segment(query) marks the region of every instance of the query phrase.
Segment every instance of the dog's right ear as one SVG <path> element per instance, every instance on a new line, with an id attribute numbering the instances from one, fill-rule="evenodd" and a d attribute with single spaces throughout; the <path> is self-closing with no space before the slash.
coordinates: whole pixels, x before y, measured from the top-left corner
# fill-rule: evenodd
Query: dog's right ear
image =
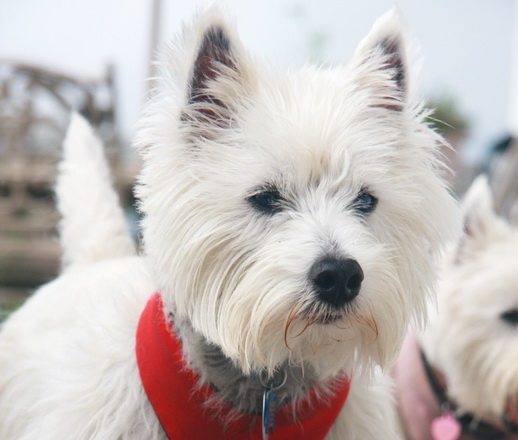
<path id="1" fill-rule="evenodd" d="M 474 180 L 466 194 L 461 205 L 465 232 L 469 237 L 474 237 L 486 235 L 495 216 L 493 209 L 493 199 L 487 178 L 484 174 Z"/>
<path id="2" fill-rule="evenodd" d="M 240 42 L 232 29 L 221 16 L 220 12 L 212 13 L 202 19 L 198 27 L 198 39 L 188 81 L 187 98 L 183 119 L 188 121 L 195 133 L 204 137 L 213 138 L 215 130 L 229 127 L 236 107 L 246 92 L 246 82 L 245 55 Z"/>
<path id="3" fill-rule="evenodd" d="M 482 175 L 477 177 L 470 187 L 463 200 L 461 206 L 464 229 L 464 234 L 459 238 L 455 255 L 455 261 L 459 263 L 466 259 L 468 255 L 479 249 L 482 249 L 490 243 L 494 233 L 503 227 L 503 222 L 496 214 L 494 210 L 492 193 L 486 176 Z"/>

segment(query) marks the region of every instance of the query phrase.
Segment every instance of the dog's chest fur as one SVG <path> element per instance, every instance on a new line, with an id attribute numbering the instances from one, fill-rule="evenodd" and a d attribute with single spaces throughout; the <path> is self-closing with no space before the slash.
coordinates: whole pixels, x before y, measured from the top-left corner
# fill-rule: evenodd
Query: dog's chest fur
<path id="1" fill-rule="evenodd" d="M 202 382 L 211 386 L 217 391 L 216 395 L 218 400 L 212 403 L 216 406 L 223 402 L 229 403 L 236 411 L 251 414 L 261 414 L 264 393 L 268 384 L 278 384 L 284 381 L 284 375 L 286 376 L 284 385 L 277 392 L 279 407 L 294 402 L 304 397 L 317 384 L 317 379 L 310 365 L 303 367 L 286 364 L 277 370 L 271 378 L 266 374 L 254 373 L 246 375 L 227 357 L 223 353 L 219 347 L 206 341 L 204 337 L 195 331 L 187 320 L 173 319 L 174 326 L 182 342 L 183 349 L 188 365 L 198 373 Z"/>

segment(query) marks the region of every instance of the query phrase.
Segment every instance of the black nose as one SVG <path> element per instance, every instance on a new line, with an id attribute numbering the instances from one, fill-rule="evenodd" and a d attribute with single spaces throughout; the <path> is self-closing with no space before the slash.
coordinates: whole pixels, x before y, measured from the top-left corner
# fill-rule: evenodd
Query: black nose
<path id="1" fill-rule="evenodd" d="M 341 307 L 355 298 L 359 293 L 364 276 L 363 272 L 358 262 L 352 259 L 339 259 L 326 257 L 314 263 L 310 270 L 309 276 L 316 293 L 320 300 L 337 308 Z"/>

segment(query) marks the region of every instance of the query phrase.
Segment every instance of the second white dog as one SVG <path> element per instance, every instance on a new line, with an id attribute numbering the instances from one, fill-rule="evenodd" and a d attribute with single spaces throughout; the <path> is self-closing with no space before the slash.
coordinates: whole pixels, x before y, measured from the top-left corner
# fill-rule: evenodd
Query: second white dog
<path id="1" fill-rule="evenodd" d="M 420 348 L 415 338 L 406 339 L 396 370 L 400 407 L 409 440 L 452 440 L 465 439 L 518 440 L 518 229 L 495 215 L 493 201 L 486 177 L 479 177 L 472 185 L 463 203 L 465 234 L 452 246 L 445 259 L 438 294 L 438 312 L 434 313 L 426 332 L 420 338 Z"/>

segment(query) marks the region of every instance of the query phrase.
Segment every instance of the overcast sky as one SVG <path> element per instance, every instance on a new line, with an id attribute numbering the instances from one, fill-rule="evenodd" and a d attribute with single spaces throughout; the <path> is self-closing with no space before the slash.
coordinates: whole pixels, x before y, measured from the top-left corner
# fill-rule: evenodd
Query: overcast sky
<path id="1" fill-rule="evenodd" d="M 129 141 L 133 135 L 145 89 L 145 79 L 148 73 L 151 0 L 0 0 L 0 59 L 5 58 L 31 62 L 82 76 L 101 76 L 108 62 L 116 66 L 120 125 L 123 136 Z M 412 32 L 421 46 L 424 59 L 422 82 L 427 95 L 433 97 L 445 93 L 453 96 L 473 126 L 467 142 L 472 151 L 481 151 L 509 129 L 509 113 L 512 80 L 514 0 L 398 0 L 399 5 Z M 228 9 L 235 15 L 244 44 L 259 58 L 290 66 L 300 66 L 311 58 L 328 63 L 343 63 L 349 59 L 360 39 L 365 35 L 376 18 L 391 7 L 394 2 L 387 0 L 228 0 Z M 207 1 L 163 0 L 160 40 L 165 41 L 178 31 L 181 22 L 189 20 L 197 6 L 204 5 Z"/>

